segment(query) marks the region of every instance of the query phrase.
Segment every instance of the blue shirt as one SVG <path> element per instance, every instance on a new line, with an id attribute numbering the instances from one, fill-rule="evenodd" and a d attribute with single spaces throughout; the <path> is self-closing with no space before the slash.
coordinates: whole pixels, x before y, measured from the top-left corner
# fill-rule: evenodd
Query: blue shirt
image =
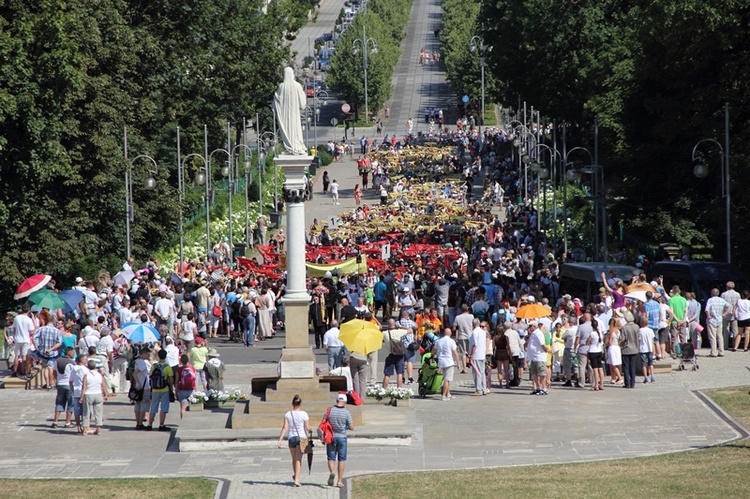
<path id="1" fill-rule="evenodd" d="M 648 318 L 648 327 L 656 331 L 659 329 L 660 307 L 659 303 L 652 299 L 645 302 L 644 309 Z"/>
<path id="2" fill-rule="evenodd" d="M 374 295 L 374 300 L 377 301 L 382 302 L 386 301 L 385 294 L 387 287 L 384 281 L 380 281 L 373 287 Z"/>

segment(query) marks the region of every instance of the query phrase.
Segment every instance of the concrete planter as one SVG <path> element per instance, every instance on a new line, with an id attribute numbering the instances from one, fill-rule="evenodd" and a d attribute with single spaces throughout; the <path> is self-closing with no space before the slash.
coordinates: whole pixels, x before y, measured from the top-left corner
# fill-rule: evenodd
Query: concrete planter
<path id="1" fill-rule="evenodd" d="M 203 411 L 203 405 L 202 403 L 192 404 L 193 403 L 189 404 L 188 409 L 190 412 Z"/>

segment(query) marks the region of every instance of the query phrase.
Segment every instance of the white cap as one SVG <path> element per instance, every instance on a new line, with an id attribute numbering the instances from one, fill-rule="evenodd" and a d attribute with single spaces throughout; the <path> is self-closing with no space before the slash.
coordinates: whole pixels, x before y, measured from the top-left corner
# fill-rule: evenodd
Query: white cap
<path id="1" fill-rule="evenodd" d="M 347 395 L 345 394 L 339 394 L 337 397 L 337 402 L 347 402 Z"/>
<path id="2" fill-rule="evenodd" d="M 83 282 L 83 278 L 81 277 L 77 277 L 75 281 L 76 283 L 80 283 Z"/>

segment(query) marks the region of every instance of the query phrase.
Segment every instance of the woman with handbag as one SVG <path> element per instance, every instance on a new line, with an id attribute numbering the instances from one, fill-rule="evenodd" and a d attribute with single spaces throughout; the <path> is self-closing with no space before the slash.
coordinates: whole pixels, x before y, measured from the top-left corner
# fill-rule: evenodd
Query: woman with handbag
<path id="1" fill-rule="evenodd" d="M 300 409 L 302 402 L 299 395 L 295 395 L 292 400 L 292 410 L 287 412 L 284 417 L 284 421 L 277 444 L 278 448 L 282 448 L 282 443 L 284 435 L 288 432 L 288 445 L 290 450 L 294 475 L 293 476 L 295 486 L 300 487 L 299 477 L 301 473 L 302 461 L 303 455 L 309 453 L 311 442 L 309 437 L 311 433 L 308 413 Z"/>

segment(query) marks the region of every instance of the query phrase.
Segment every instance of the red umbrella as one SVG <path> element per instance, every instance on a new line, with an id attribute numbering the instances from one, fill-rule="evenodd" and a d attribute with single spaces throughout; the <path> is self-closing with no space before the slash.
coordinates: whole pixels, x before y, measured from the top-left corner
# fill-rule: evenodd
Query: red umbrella
<path id="1" fill-rule="evenodd" d="M 43 289 L 51 279 L 51 275 L 38 274 L 31 277 L 22 282 L 17 289 L 13 299 L 18 300 L 28 297 L 28 296 L 36 291 Z"/>

